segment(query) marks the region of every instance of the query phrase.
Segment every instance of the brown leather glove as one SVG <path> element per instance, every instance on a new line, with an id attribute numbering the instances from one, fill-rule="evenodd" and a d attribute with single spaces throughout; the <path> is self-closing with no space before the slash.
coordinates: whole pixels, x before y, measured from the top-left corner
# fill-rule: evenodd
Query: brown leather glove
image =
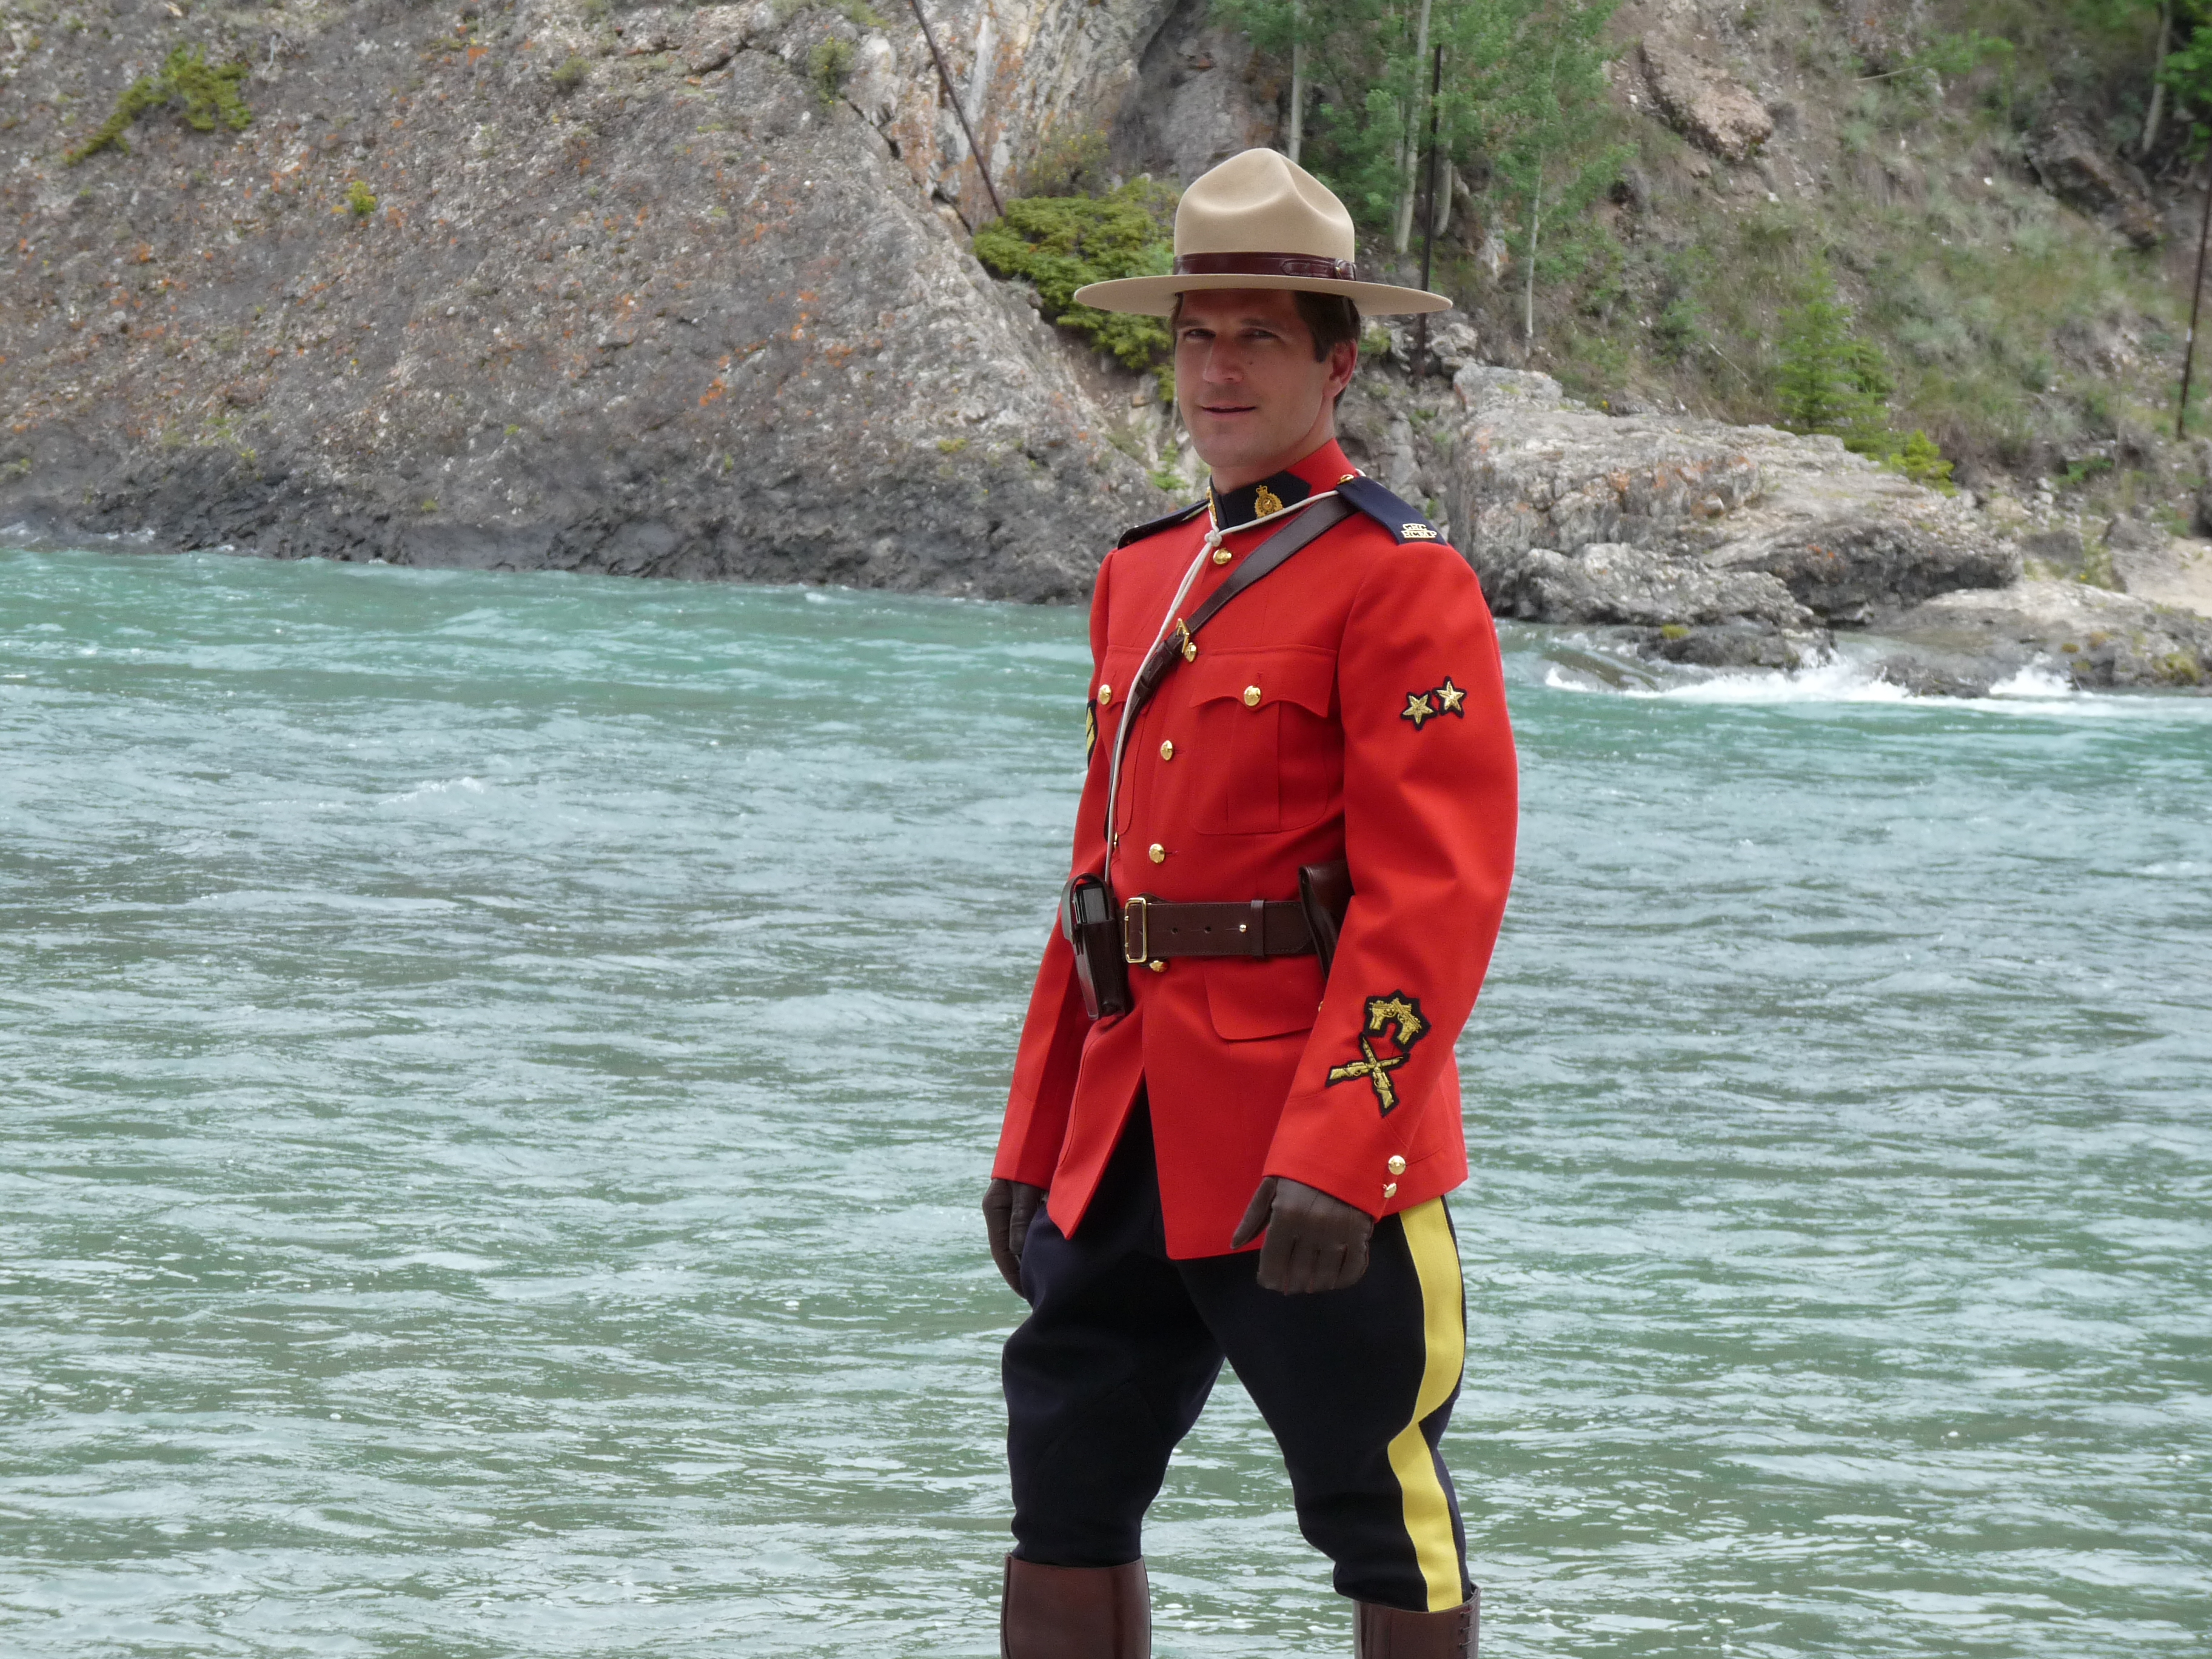
<path id="1" fill-rule="evenodd" d="M 1284 1177 L 1264 1177 L 1230 1243 L 1239 1249 L 1266 1230 L 1256 1273 L 1261 1287 L 1288 1294 L 1334 1291 L 1356 1284 L 1367 1270 L 1373 1221 L 1365 1212 L 1312 1187 Z"/>
<path id="2" fill-rule="evenodd" d="M 1029 1229 L 1047 1195 L 1043 1188 L 1002 1178 L 991 1179 L 981 1203 L 992 1258 L 1010 1287 L 1020 1295 L 1019 1266 Z"/>

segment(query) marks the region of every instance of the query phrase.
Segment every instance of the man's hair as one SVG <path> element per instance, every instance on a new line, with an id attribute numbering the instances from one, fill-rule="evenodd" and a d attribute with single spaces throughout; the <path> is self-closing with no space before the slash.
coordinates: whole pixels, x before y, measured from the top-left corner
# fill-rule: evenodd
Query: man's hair
<path id="1" fill-rule="evenodd" d="M 1358 343 L 1363 326 L 1361 315 L 1353 301 L 1345 295 L 1297 289 L 1292 295 L 1297 313 L 1312 337 L 1315 362 L 1325 362 L 1337 343 Z M 1178 293 L 1170 320 L 1171 331 L 1178 325 L 1184 296 Z"/>
<path id="2" fill-rule="evenodd" d="M 1344 295 L 1302 290 L 1295 293 L 1297 310 L 1313 336 L 1316 361 L 1325 361 L 1338 343 L 1358 344 L 1362 331 L 1362 318 L 1353 301 Z"/>

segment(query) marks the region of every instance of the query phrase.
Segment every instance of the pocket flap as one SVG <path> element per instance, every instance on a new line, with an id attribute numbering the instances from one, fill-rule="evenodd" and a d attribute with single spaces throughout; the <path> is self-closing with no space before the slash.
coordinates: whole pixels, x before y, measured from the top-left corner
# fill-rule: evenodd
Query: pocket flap
<path id="1" fill-rule="evenodd" d="M 1095 668 L 1091 681 L 1091 696 L 1095 704 L 1100 686 L 1111 686 L 1111 696 L 1108 708 L 1118 708 L 1123 705 L 1145 655 L 1144 651 L 1126 647 L 1109 647 L 1103 654 L 1103 661 Z"/>
<path id="2" fill-rule="evenodd" d="M 1290 702 L 1324 718 L 1333 711 L 1336 660 L 1332 653 L 1315 649 L 1208 652 L 1204 648 L 1202 634 L 1200 657 L 1178 672 L 1186 680 L 1187 693 L 1194 705 L 1227 698 L 1244 702 L 1252 692 L 1248 706 L 1261 708 L 1275 702 Z"/>
<path id="3" fill-rule="evenodd" d="M 1251 1040 L 1306 1031 L 1316 1023 L 1324 988 L 1316 957 L 1310 956 L 1257 960 L 1237 958 L 1208 959 L 1204 962 L 1210 1018 L 1218 1035 L 1229 1041 Z"/>

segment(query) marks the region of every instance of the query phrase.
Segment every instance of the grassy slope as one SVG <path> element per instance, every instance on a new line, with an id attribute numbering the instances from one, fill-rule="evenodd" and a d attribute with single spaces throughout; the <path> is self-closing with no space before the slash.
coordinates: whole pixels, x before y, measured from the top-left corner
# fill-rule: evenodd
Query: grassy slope
<path id="1" fill-rule="evenodd" d="M 2187 517 L 2199 469 L 2170 441 L 2194 250 L 2192 202 L 2168 220 L 2183 235 L 2147 254 L 2045 193 L 2026 161 L 2029 136 L 2051 108 L 2070 108 L 2095 132 L 2132 133 L 2148 89 L 2149 38 L 2085 35 L 2048 0 L 1933 0 L 1923 39 L 1978 29 L 2014 43 L 2015 52 L 1936 89 L 1918 74 L 1871 80 L 1831 9 L 1815 0 L 1753 0 L 1705 50 L 1735 68 L 1782 118 L 1764 156 L 1735 167 L 1704 156 L 1661 122 L 1628 109 L 1625 93 L 1642 88 L 1632 46 L 1615 68 L 1618 139 L 1632 149 L 1634 187 L 1577 228 L 1559 281 L 1539 291 L 1537 346 L 1524 349 L 1516 268 L 1491 278 L 1462 241 L 1443 271 L 1498 356 L 1552 371 L 1585 396 L 1668 403 L 1737 422 L 1775 418 L 1778 323 L 1814 259 L 1825 253 L 1865 336 L 1881 344 L 1897 376 L 1896 424 L 1926 428 L 1978 487 L 2050 477 L 2087 508 Z"/>

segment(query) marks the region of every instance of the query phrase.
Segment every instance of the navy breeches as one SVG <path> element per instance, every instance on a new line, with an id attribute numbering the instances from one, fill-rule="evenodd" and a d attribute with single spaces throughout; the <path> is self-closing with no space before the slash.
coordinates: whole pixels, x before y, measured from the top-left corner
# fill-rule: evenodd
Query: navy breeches
<path id="1" fill-rule="evenodd" d="M 1341 1291 L 1288 1297 L 1258 1286 L 1256 1252 L 1177 1261 L 1166 1255 L 1149 1121 L 1141 1102 L 1073 1240 L 1041 1212 L 1028 1235 L 1020 1273 L 1032 1312 L 1006 1343 L 1003 1365 L 1018 1557 L 1043 1565 L 1116 1566 L 1140 1556 L 1142 1517 L 1160 1488 L 1172 1449 L 1195 1422 L 1225 1358 L 1250 1395 L 1285 1454 L 1302 1533 L 1334 1561 L 1334 1588 L 1354 1600 L 1436 1612 L 1457 1606 L 1471 1593 L 1453 1482 L 1437 1449 L 1457 1395 L 1465 1352 L 1464 1304 L 1455 1243 L 1441 1199 L 1378 1223 L 1363 1279 Z"/>

